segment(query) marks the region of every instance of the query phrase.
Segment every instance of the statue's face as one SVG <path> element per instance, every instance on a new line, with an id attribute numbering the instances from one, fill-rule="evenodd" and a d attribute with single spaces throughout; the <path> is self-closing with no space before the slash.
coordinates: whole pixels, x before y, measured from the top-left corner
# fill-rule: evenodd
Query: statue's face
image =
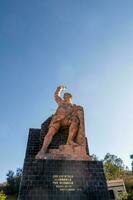
<path id="1" fill-rule="evenodd" d="M 64 101 L 67 103 L 72 103 L 72 96 L 67 94 L 65 95 L 64 96 Z"/>

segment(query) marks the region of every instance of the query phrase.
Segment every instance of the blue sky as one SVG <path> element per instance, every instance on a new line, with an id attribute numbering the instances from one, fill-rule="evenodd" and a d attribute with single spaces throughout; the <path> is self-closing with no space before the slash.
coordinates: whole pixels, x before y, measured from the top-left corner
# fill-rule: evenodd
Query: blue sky
<path id="1" fill-rule="evenodd" d="M 21 1 L 15 0 L 0 0 L 0 91 L 1 91 L 0 104 L 0 182 L 4 181 L 7 173 L 9 169 L 16 170 L 17 167 L 22 167 L 26 148 L 29 128 L 40 128 L 41 123 L 50 115 L 55 111 L 57 106 L 53 98 L 53 94 L 56 88 L 60 84 L 64 84 L 68 86 L 69 92 L 73 93 L 75 103 L 83 106 L 85 111 L 86 134 L 89 142 L 90 154 L 96 154 L 101 160 L 107 152 L 114 154 L 122 158 L 125 164 L 130 167 L 131 162 L 129 156 L 133 151 L 132 147 L 133 135 L 133 94 L 132 90 L 133 86 L 133 58 L 132 54 L 133 50 L 133 0 L 116 0 L 100 0 L 37 0 Z"/>

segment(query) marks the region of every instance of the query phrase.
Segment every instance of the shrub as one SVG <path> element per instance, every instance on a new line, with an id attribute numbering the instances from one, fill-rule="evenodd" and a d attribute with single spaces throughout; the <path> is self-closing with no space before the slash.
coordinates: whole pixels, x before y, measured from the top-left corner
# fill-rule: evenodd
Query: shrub
<path id="1" fill-rule="evenodd" d="M 6 200 L 6 196 L 2 190 L 0 193 L 0 200 Z"/>

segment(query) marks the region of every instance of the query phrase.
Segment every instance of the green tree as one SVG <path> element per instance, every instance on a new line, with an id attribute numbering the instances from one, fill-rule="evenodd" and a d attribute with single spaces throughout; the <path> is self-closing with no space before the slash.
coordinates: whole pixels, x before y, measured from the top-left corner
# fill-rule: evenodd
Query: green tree
<path id="1" fill-rule="evenodd" d="M 7 183 L 6 190 L 6 194 L 10 194 L 8 195 L 13 194 L 14 194 L 15 191 L 14 190 L 15 181 L 14 180 L 14 172 L 11 170 L 10 169 L 6 175 L 7 177 Z"/>
<path id="2" fill-rule="evenodd" d="M 119 158 L 115 155 L 113 155 L 109 153 L 108 152 L 105 156 L 103 161 L 104 165 L 105 174 L 107 179 L 110 180 L 121 178 L 123 177 L 125 172 L 124 171 L 124 164 L 121 158 Z"/>
<path id="3" fill-rule="evenodd" d="M 104 158 L 103 162 L 106 163 L 111 163 L 116 166 L 122 169 L 124 169 L 124 164 L 122 159 L 117 157 L 116 155 L 113 155 L 109 153 L 107 153 Z"/>
<path id="4" fill-rule="evenodd" d="M 6 194 L 11 195 L 18 195 L 20 182 L 22 173 L 22 169 L 18 168 L 16 171 L 16 174 L 13 174 L 15 173 L 11 170 L 9 170 L 6 176 L 7 176 L 7 183 L 6 190 Z"/>
<path id="5" fill-rule="evenodd" d="M 98 157 L 94 154 L 92 154 L 91 157 L 92 161 L 98 161 Z"/>
<path id="6" fill-rule="evenodd" d="M 15 191 L 17 195 L 18 195 L 20 183 L 22 174 L 22 169 L 18 168 L 16 171 L 15 180 Z"/>
<path id="7" fill-rule="evenodd" d="M 118 200 L 127 200 L 128 198 L 128 196 L 127 192 L 119 192 L 118 195 Z"/>
<path id="8" fill-rule="evenodd" d="M 125 181 L 126 191 L 127 189 L 129 199 L 132 200 L 133 200 L 133 179 L 132 178 L 130 179 L 126 178 Z"/>
<path id="9" fill-rule="evenodd" d="M 0 193 L 0 200 L 6 200 L 6 196 L 2 190 Z"/>

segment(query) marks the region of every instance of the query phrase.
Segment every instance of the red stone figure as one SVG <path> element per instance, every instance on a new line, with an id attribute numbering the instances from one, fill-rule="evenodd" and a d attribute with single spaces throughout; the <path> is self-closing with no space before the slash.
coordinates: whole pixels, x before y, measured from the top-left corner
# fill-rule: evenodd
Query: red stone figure
<path id="1" fill-rule="evenodd" d="M 48 132 L 45 137 L 44 140 L 43 144 L 41 149 L 36 156 L 37 159 L 43 159 L 47 150 L 48 147 L 51 142 L 53 137 L 58 131 L 61 127 L 69 127 L 69 133 L 66 146 L 67 145 L 70 145 L 74 147 L 78 146 L 80 145 L 85 146 L 85 142 L 84 123 L 84 119 L 83 108 L 72 103 L 72 95 L 69 93 L 64 93 L 63 100 L 61 97 L 61 92 L 65 90 L 65 87 L 63 86 L 58 86 L 56 90 L 54 96 L 56 103 L 57 101 L 58 107 L 50 123 L 49 127 Z"/>

